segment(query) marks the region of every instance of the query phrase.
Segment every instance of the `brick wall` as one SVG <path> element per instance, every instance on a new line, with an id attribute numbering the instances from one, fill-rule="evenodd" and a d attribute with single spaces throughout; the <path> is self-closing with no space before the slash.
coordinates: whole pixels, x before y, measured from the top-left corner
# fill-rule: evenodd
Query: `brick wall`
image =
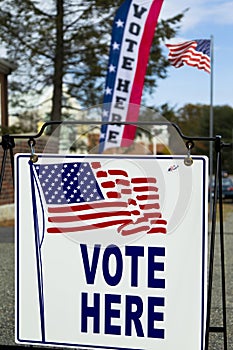
<path id="1" fill-rule="evenodd" d="M 7 152 L 7 157 L 4 174 L 1 194 L 0 195 L 0 206 L 3 205 L 10 204 L 14 203 L 14 192 L 12 175 L 10 155 L 9 149 Z M 37 140 L 36 141 L 35 149 L 35 153 L 40 153 L 44 152 L 49 153 L 57 153 L 57 144 L 49 142 L 49 147 L 46 146 L 48 138 L 44 136 Z M 15 146 L 13 149 L 13 154 L 20 153 L 30 153 L 30 149 L 28 145 L 28 140 L 15 140 Z M 3 155 L 3 150 L 0 145 L 0 171 L 1 171 Z"/>

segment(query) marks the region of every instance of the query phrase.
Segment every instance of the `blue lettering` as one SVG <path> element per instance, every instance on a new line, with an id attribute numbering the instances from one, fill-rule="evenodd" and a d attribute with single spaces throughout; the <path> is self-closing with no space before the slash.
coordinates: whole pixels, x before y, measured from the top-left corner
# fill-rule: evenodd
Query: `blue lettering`
<path id="1" fill-rule="evenodd" d="M 100 250 L 100 246 L 99 245 L 95 245 L 94 247 L 94 251 L 92 261 L 92 263 L 90 267 L 87 250 L 87 246 L 84 244 L 80 244 L 81 251 L 82 255 L 83 263 L 85 272 L 86 280 L 87 284 L 94 284 L 96 273 L 97 266 L 99 257 Z"/>
<path id="2" fill-rule="evenodd" d="M 116 286 L 120 281 L 122 277 L 123 265 L 123 261 L 120 249 L 117 246 L 113 245 L 109 245 L 105 250 L 103 256 L 102 266 L 103 270 L 103 275 L 105 280 L 108 285 L 112 286 Z M 111 275 L 109 269 L 109 263 L 111 255 L 115 256 L 116 262 L 116 270 L 114 275 Z"/>
<path id="3" fill-rule="evenodd" d="M 100 305 L 100 294 L 96 293 L 88 295 L 88 293 L 84 292 L 81 295 L 81 308 L 80 312 L 81 320 L 81 332 L 86 333 L 102 333 L 110 335 L 116 335 L 121 336 L 123 333 L 126 336 L 131 336 L 135 333 L 137 337 L 145 337 L 144 332 L 148 338 L 161 339 L 165 339 L 165 329 L 157 327 L 158 322 L 164 322 L 164 312 L 156 311 L 156 307 L 160 308 L 165 306 L 165 297 L 160 297 L 148 296 L 147 300 L 138 296 L 133 295 L 107 294 L 103 294 L 103 304 Z M 93 300 L 92 305 L 90 305 L 89 297 Z M 100 313 L 104 313 L 104 318 L 100 317 Z M 124 315 L 122 302 L 124 305 L 125 314 Z M 117 304 L 115 308 L 113 304 Z M 115 324 L 117 320 L 119 324 Z"/>
<path id="4" fill-rule="evenodd" d="M 93 318 L 93 332 L 95 333 L 99 333 L 100 331 L 100 295 L 96 293 L 94 293 L 94 305 L 92 306 L 87 306 L 87 300 L 88 294 L 86 293 L 81 293 L 81 303 L 82 307 L 81 316 L 82 314 L 81 321 L 81 332 L 87 333 L 88 332 L 87 328 L 87 323 L 88 317 Z"/>
<path id="5" fill-rule="evenodd" d="M 131 256 L 131 286 L 138 287 L 138 260 L 139 256 L 143 257 L 144 255 L 144 247 L 138 246 L 126 246 L 126 250 L 125 255 L 127 256 Z"/>
<path id="6" fill-rule="evenodd" d="M 148 250 L 148 287 L 151 288 L 160 288 L 164 289 L 165 287 L 165 279 L 157 278 L 155 278 L 154 273 L 156 271 L 164 271 L 164 263 L 160 262 L 155 262 L 155 256 L 161 256 L 165 257 L 165 248 L 163 247 L 149 247 Z"/>
<path id="7" fill-rule="evenodd" d="M 114 309 L 112 309 L 112 303 L 116 303 L 120 304 L 121 302 L 121 295 L 115 295 L 107 294 L 105 298 L 105 334 L 110 334 L 121 335 L 121 326 L 117 325 L 112 325 L 111 323 L 111 319 L 114 318 L 120 318 L 120 310 Z"/>
<path id="8" fill-rule="evenodd" d="M 142 316 L 143 310 L 143 303 L 142 299 L 138 296 L 130 296 L 126 295 L 125 316 L 125 335 L 127 336 L 131 336 L 132 334 L 132 323 L 134 323 L 135 329 L 138 337 L 144 337 L 143 329 L 141 324 L 140 317 Z M 136 308 L 134 312 L 132 309 L 133 309 L 133 304 Z"/>
<path id="9" fill-rule="evenodd" d="M 164 306 L 165 304 L 164 298 L 162 297 L 148 297 L 148 337 L 153 338 L 155 338 L 164 339 L 165 335 L 165 333 L 164 329 L 160 329 L 154 328 L 154 322 L 157 321 L 164 321 L 164 314 L 161 312 L 155 312 L 154 309 L 155 306 Z"/>

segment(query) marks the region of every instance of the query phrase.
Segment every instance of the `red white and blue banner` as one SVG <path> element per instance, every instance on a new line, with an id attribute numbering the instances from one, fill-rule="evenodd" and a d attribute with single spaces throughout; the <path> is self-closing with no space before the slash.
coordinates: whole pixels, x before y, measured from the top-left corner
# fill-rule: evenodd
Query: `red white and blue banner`
<path id="1" fill-rule="evenodd" d="M 136 127 L 129 125 L 120 125 L 116 123 L 125 122 L 137 122 L 138 116 L 149 54 L 163 0 L 126 0 L 117 11 L 113 24 L 108 70 L 106 81 L 104 97 L 103 115 L 102 120 L 105 122 L 117 122 L 113 125 L 109 125 L 105 124 L 102 126 L 100 140 L 100 151 L 114 147 L 128 147 L 132 142 L 135 135 Z"/>
<path id="2" fill-rule="evenodd" d="M 146 350 L 166 350 L 177 349 L 204 350 L 206 314 L 208 215 L 208 160 L 204 157 L 194 156 L 192 167 L 184 165 L 184 156 L 114 156 L 40 155 L 36 164 L 30 161 L 30 154 L 18 154 L 15 159 L 15 292 L 15 341 L 19 344 L 25 344 L 93 349 Z"/>

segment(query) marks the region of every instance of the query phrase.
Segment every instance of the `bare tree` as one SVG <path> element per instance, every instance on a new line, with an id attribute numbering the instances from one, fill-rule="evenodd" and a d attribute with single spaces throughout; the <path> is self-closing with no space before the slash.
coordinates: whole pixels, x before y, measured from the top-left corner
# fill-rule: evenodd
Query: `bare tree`
<path id="1" fill-rule="evenodd" d="M 0 37 L 7 50 L 8 58 L 17 63 L 18 69 L 11 75 L 10 86 L 11 91 L 10 100 L 12 106 L 22 107 L 24 109 L 30 107 L 28 100 L 28 94 L 38 96 L 46 86 L 53 86 L 51 120 L 61 120 L 63 106 L 63 88 L 65 84 L 69 94 L 77 99 L 82 106 L 87 107 L 102 103 L 103 92 L 108 60 L 110 39 L 112 23 L 116 10 L 122 1 L 98 0 L 91 1 L 71 0 L 49 0 L 45 2 L 41 0 L 0 0 L 1 9 L 0 16 Z M 184 14 L 180 14 L 170 19 L 159 22 L 151 51 L 150 59 L 145 84 L 145 91 L 156 89 L 157 78 L 166 78 L 166 70 L 169 64 L 162 50 L 161 41 L 174 37 Z"/>

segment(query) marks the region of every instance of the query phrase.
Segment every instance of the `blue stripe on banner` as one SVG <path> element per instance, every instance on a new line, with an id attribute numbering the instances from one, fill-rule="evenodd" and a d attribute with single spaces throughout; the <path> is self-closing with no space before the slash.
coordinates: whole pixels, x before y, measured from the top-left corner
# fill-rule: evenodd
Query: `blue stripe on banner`
<path id="1" fill-rule="evenodd" d="M 132 1 L 133 0 L 126 0 L 119 8 L 116 13 L 113 23 L 112 30 L 112 34 L 110 51 L 108 67 L 108 71 L 106 79 L 104 98 L 104 103 L 102 121 L 107 123 L 109 120 L 109 116 L 111 105 L 113 92 L 115 88 L 116 78 L 116 73 L 118 68 L 118 64 L 122 45 L 122 41 L 124 34 L 125 24 L 127 20 L 128 14 Z M 104 148 L 104 143 L 105 137 L 107 130 L 108 125 L 106 124 L 101 126 L 101 134 L 105 136 L 100 138 L 100 152 L 103 152 Z"/>
<path id="2" fill-rule="evenodd" d="M 106 80 L 104 99 L 104 103 L 109 103 L 112 99 L 112 94 L 108 94 L 106 91 L 108 87 L 113 91 L 115 87 L 116 74 L 111 74 L 117 71 L 110 71 L 115 68 L 117 70 L 121 50 L 123 35 L 124 37 L 124 32 L 125 24 L 127 20 L 128 12 L 131 5 L 132 0 L 126 0 L 117 11 L 114 20 L 113 24 L 111 44 L 109 60 L 108 68 L 108 72 Z"/>

